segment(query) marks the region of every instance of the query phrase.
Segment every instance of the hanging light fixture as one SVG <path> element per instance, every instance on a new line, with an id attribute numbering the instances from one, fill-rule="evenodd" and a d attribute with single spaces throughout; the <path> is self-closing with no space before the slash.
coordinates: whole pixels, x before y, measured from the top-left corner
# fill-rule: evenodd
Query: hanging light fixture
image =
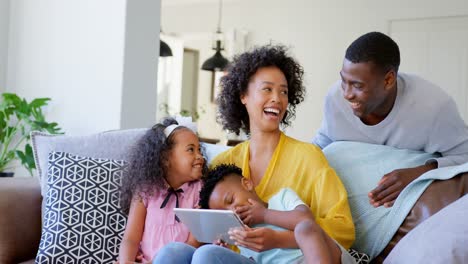
<path id="1" fill-rule="evenodd" d="M 160 41 L 160 57 L 164 57 L 173 56 L 172 51 L 170 48 L 168 44 L 161 40 Z"/>
<path id="2" fill-rule="evenodd" d="M 221 55 L 221 50 L 224 50 L 224 36 L 221 30 L 221 18 L 222 4 L 222 0 L 219 0 L 219 4 L 218 23 L 217 30 L 213 37 L 212 49 L 216 51 L 214 55 L 208 59 L 203 63 L 201 68 L 202 70 L 213 71 L 213 72 L 217 71 L 221 71 L 225 69 L 229 62 L 226 58 Z"/>
<path id="3" fill-rule="evenodd" d="M 160 41 L 160 52 L 159 56 L 162 57 L 164 57 L 173 56 L 172 51 L 168 44 L 165 42 L 161 40 Z M 162 33 L 162 30 L 159 32 Z"/>

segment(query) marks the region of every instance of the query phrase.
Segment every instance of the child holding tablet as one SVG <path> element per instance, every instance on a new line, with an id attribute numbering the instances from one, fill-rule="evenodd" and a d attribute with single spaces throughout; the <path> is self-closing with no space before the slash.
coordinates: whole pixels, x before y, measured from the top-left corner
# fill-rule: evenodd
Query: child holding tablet
<path id="1" fill-rule="evenodd" d="M 237 254 L 229 249 L 215 245 L 207 245 L 197 249 L 189 246 L 176 243 L 172 243 L 162 250 L 159 259 L 155 259 L 155 263 L 299 263 L 356 263 L 353 257 L 341 246 L 328 236 L 322 228 L 315 222 L 311 210 L 298 196 L 295 192 L 288 188 L 284 188 L 271 197 L 267 203 L 261 200 L 255 192 L 253 182 L 249 179 L 243 177 L 241 169 L 233 165 L 220 164 L 209 172 L 207 177 L 203 179 L 204 185 L 200 193 L 200 208 L 237 210 L 243 207 L 244 222 L 249 222 L 251 227 L 238 228 L 230 231 L 231 238 L 236 241 L 243 241 L 244 236 L 248 235 L 245 231 L 255 231 L 262 232 L 262 228 L 269 228 L 279 231 L 289 230 L 294 232 L 297 243 L 300 249 L 282 248 L 276 248 L 264 251 L 248 247 L 251 245 L 236 242 L 241 254 Z M 175 250 L 179 254 L 172 254 Z"/>

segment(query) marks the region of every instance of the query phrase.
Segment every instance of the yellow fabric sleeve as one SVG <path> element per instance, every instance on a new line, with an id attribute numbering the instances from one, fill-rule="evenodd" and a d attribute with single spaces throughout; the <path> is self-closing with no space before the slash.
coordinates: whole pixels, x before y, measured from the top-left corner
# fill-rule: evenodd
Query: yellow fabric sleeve
<path id="1" fill-rule="evenodd" d="M 347 198 L 347 193 L 340 179 L 329 165 L 320 148 L 312 144 L 299 141 L 287 136 L 282 133 L 278 145 L 260 182 L 255 189 L 260 198 L 267 201 L 282 188 L 288 187 L 295 191 L 299 196 L 311 209 L 316 221 L 327 234 L 347 249 L 351 246 L 355 238 L 355 230 Z M 249 157 L 249 141 L 246 141 L 218 155 L 211 163 L 211 167 L 224 163 L 234 164 L 241 168 L 245 177 L 250 178 Z"/>

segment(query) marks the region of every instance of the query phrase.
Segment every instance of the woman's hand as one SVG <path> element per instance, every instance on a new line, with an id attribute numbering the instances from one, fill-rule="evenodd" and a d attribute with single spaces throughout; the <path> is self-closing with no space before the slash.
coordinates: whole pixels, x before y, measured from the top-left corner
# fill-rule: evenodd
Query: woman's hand
<path id="1" fill-rule="evenodd" d="M 246 225 L 250 226 L 262 223 L 264 223 L 264 217 L 266 210 L 268 210 L 264 205 L 264 204 L 252 199 L 248 199 L 249 204 L 236 208 L 236 214 L 238 214 L 241 219 Z"/>
<path id="2" fill-rule="evenodd" d="M 257 252 L 260 252 L 272 249 L 277 247 L 276 238 L 276 231 L 272 229 L 263 227 L 257 228 L 251 228 L 245 225 L 244 228 L 236 228 L 232 229 L 227 233 L 230 235 L 230 239 L 236 241 L 235 245 L 245 247 Z"/>

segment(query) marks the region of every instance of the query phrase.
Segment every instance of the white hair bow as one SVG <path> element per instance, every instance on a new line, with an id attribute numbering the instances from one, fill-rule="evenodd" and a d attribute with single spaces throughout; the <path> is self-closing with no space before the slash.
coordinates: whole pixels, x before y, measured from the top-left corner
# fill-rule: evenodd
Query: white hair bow
<path id="1" fill-rule="evenodd" d="M 182 126 L 187 128 L 191 130 L 196 134 L 197 132 L 197 127 L 196 123 L 192 122 L 192 117 L 186 117 L 178 115 L 176 116 L 175 117 L 175 121 L 176 120 L 178 124 L 173 124 L 168 126 L 164 129 L 164 133 L 166 136 L 167 137 L 178 127 Z"/>

